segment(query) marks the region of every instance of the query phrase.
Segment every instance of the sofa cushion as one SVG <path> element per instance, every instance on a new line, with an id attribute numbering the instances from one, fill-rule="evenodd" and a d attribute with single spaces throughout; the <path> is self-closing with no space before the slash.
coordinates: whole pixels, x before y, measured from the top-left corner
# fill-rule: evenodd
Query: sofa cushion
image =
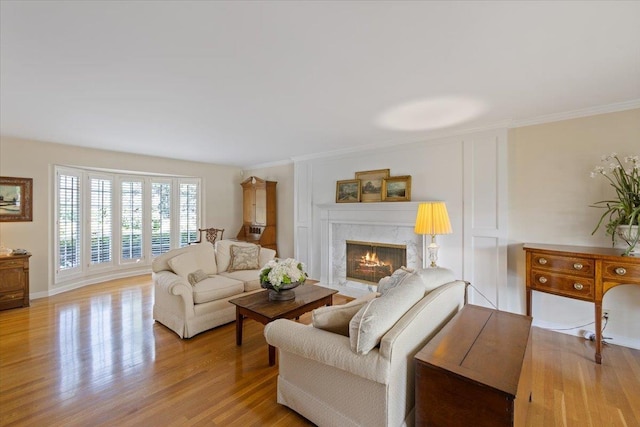
<path id="1" fill-rule="evenodd" d="M 453 271 L 445 268 L 438 267 L 434 268 L 421 269 L 415 271 L 420 276 L 424 284 L 426 293 L 430 292 L 443 284 L 452 282 L 456 279 Z"/>
<path id="2" fill-rule="evenodd" d="M 410 273 L 402 282 L 402 284 L 391 289 L 379 297 L 374 299 L 362 307 L 350 321 L 349 332 L 351 348 L 355 353 L 365 355 L 378 344 L 386 332 L 390 330 L 403 315 L 425 295 L 424 286 L 421 277 L 414 273 Z"/>
<path id="3" fill-rule="evenodd" d="M 260 268 L 259 263 L 259 257 L 260 247 L 259 245 L 249 246 L 231 245 L 230 247 L 231 259 L 227 271 L 231 272 L 243 270 L 255 270 Z"/>
<path id="4" fill-rule="evenodd" d="M 218 270 L 217 268 L 216 261 L 215 251 L 213 245 L 208 242 L 203 243 L 191 245 L 189 245 L 193 247 L 192 251 L 194 252 L 196 257 L 196 261 L 200 269 L 201 269 L 208 275 L 212 275 L 217 274 Z"/>
<path id="5" fill-rule="evenodd" d="M 192 286 L 209 277 L 203 270 L 199 269 L 189 274 L 188 275 L 187 280 Z"/>
<path id="6" fill-rule="evenodd" d="M 204 244 L 198 244 L 170 251 L 160 256 L 163 257 L 172 255 L 172 257 L 166 260 L 168 267 L 178 275 L 186 279 L 189 274 L 199 269 L 209 276 L 217 273 L 215 253 L 212 244 L 206 243 Z"/>
<path id="7" fill-rule="evenodd" d="M 171 268 L 173 272 L 185 279 L 188 280 L 188 275 L 200 269 L 198 265 L 196 257 L 194 253 L 190 252 L 186 252 L 169 259 L 168 263 Z"/>
<path id="8" fill-rule="evenodd" d="M 220 275 L 244 282 L 244 291 L 246 292 L 256 290 L 261 288 L 259 276 L 260 270 L 238 270 L 240 271 L 228 272 L 230 271 L 220 273 Z"/>
<path id="9" fill-rule="evenodd" d="M 240 294 L 244 292 L 244 286 L 242 282 L 227 277 L 216 275 L 199 282 L 193 286 L 193 299 L 195 304 L 198 304 L 221 299 Z"/>
<path id="10" fill-rule="evenodd" d="M 312 325 L 316 328 L 325 330 L 346 336 L 349 336 L 349 324 L 354 315 L 366 304 L 378 295 L 375 291 L 342 305 L 324 306 L 312 311 Z"/>
<path id="11" fill-rule="evenodd" d="M 407 268 L 403 266 L 398 269 L 394 271 L 392 275 L 383 278 L 379 280 L 377 291 L 381 294 L 383 294 L 402 283 L 402 282 L 406 276 L 414 271 L 414 270 Z"/>

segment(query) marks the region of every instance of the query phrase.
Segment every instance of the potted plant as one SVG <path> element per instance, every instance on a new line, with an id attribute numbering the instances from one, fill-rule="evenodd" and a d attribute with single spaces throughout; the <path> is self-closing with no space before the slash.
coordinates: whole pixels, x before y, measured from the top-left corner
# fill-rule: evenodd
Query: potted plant
<path id="1" fill-rule="evenodd" d="M 640 218 L 640 164 L 638 156 L 628 156 L 624 158 L 624 166 L 616 153 L 611 153 L 610 155 L 601 157 L 603 162 L 609 162 L 608 168 L 597 165 L 591 173 L 592 178 L 599 175 L 605 177 L 615 189 L 617 198 L 610 200 L 605 200 L 594 203 L 593 207 L 601 208 L 605 210 L 592 233 L 592 236 L 603 224 L 607 234 L 611 235 L 613 246 L 616 242 L 616 237 L 626 242 L 628 246 L 624 254 L 638 253 L 636 249 L 640 236 L 638 225 Z"/>

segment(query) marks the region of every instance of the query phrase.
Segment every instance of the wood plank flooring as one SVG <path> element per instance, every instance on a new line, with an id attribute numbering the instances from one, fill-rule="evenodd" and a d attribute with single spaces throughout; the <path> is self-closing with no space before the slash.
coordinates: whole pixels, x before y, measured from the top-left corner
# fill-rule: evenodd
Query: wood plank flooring
<path id="1" fill-rule="evenodd" d="M 292 411 L 276 403 L 277 365 L 269 368 L 262 324 L 249 320 L 245 322 L 243 346 L 236 347 L 234 325 L 230 324 L 203 333 L 191 339 L 184 340 L 151 319 L 153 292 L 150 275 L 108 282 L 33 301 L 31 307 L 0 312 L 0 426 L 126 426 L 130 425 L 161 426 L 304 426 L 312 424 Z M 533 328 L 533 397 L 526 426 L 640 426 L 640 351 L 612 345 L 605 346 L 602 366 L 593 362 L 593 343 L 579 338 Z M 335 304 L 345 300 L 337 295 Z M 300 319 L 309 323 L 309 314 Z"/>

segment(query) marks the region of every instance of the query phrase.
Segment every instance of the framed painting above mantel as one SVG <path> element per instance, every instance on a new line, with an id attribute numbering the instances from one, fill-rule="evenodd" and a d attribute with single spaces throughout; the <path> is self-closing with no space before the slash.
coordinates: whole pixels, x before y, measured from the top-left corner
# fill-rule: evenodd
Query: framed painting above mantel
<path id="1" fill-rule="evenodd" d="M 356 172 L 354 177 L 360 181 L 361 185 L 360 184 L 361 193 L 360 202 L 382 202 L 382 188 L 383 180 L 390 177 L 390 169 L 382 169 L 380 170 L 376 170 Z"/>
<path id="2" fill-rule="evenodd" d="M 11 222 L 32 221 L 32 178 L 0 177 L 0 222 Z"/>

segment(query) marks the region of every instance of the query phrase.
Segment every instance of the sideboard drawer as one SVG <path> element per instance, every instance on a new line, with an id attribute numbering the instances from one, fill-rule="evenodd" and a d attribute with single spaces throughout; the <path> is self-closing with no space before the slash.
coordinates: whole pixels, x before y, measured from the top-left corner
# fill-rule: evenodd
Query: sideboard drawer
<path id="1" fill-rule="evenodd" d="M 613 280 L 617 282 L 623 282 L 633 284 L 640 284 L 640 264 L 625 263 L 621 262 L 603 261 L 602 267 L 603 271 L 603 278 L 606 280 Z"/>
<path id="2" fill-rule="evenodd" d="M 21 305 L 21 301 L 24 297 L 24 293 L 23 290 L 15 290 L 17 291 L 9 292 L 4 292 L 0 293 L 0 303 L 17 302 Z"/>
<path id="3" fill-rule="evenodd" d="M 581 277 L 577 277 L 549 272 L 536 269 L 531 271 L 531 287 L 536 290 L 582 299 L 590 301 L 594 299 L 594 280 L 589 278 Z"/>
<path id="4" fill-rule="evenodd" d="M 594 260 L 585 258 L 536 253 L 532 253 L 532 268 L 551 270 L 555 272 L 564 272 L 572 275 L 576 275 L 588 277 L 593 277 L 594 273 Z"/>
<path id="5" fill-rule="evenodd" d="M 25 261 L 21 259 L 0 259 L 0 269 L 5 269 L 18 268 L 22 269 L 25 265 Z"/>

